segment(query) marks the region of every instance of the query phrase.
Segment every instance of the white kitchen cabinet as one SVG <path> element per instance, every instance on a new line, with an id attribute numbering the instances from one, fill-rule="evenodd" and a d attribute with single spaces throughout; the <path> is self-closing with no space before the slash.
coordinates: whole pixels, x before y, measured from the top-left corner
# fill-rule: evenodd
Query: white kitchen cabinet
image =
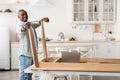
<path id="1" fill-rule="evenodd" d="M 104 43 L 98 43 L 96 46 L 96 57 L 99 58 L 120 58 L 120 42 L 106 42 Z"/>
<path id="2" fill-rule="evenodd" d="M 108 58 L 109 57 L 108 54 L 109 56 L 108 51 L 108 43 L 106 42 L 102 42 L 104 43 L 97 43 L 96 46 L 96 58 Z"/>
<path id="3" fill-rule="evenodd" d="M 118 0 L 73 0 L 73 23 L 76 24 L 88 24 L 103 23 L 115 23 L 115 19 L 116 5 L 116 1 Z"/>
<path id="4" fill-rule="evenodd" d="M 120 58 L 120 42 L 112 42 L 114 43 L 110 43 L 108 46 L 109 59 L 110 58 Z"/>
<path id="5" fill-rule="evenodd" d="M 94 52 L 93 56 L 95 57 L 93 58 L 120 58 L 120 42 L 118 41 L 106 41 L 104 42 L 95 42 L 91 43 L 91 44 L 95 43 L 94 49 L 91 49 L 95 51 L 91 51 L 90 49 L 90 53 L 93 52 Z M 90 43 L 85 44 L 87 43 L 85 42 L 86 43 L 80 42 L 48 42 L 47 44 L 48 52 L 48 56 L 50 56 L 50 54 L 55 54 L 56 52 L 55 48 L 57 47 L 66 48 L 70 47 L 71 48 L 74 50 L 76 50 L 76 48 L 82 46 L 86 46 L 90 45 Z M 11 68 L 14 69 L 19 69 L 19 63 L 17 51 L 19 46 L 18 47 L 18 43 L 12 43 L 11 46 Z M 38 51 L 40 55 L 39 54 L 39 59 L 41 58 L 41 54 L 43 58 L 42 48 L 42 44 L 40 43 L 39 42 L 39 47 Z"/>
<path id="6" fill-rule="evenodd" d="M 18 50 L 18 44 L 14 43 L 12 43 L 11 46 L 11 69 L 19 69 L 19 61 L 17 52 Z"/>

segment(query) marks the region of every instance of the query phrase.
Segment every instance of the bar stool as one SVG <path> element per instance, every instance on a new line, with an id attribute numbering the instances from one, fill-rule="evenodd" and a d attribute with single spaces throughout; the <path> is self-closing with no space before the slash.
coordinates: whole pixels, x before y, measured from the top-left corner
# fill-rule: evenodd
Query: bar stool
<path id="1" fill-rule="evenodd" d="M 72 48 L 64 47 L 66 48 L 62 47 L 58 47 L 56 48 L 55 49 L 56 53 L 50 55 L 50 57 L 61 57 L 61 53 L 62 51 L 66 51 L 71 52 L 72 50 Z"/>
<path id="2" fill-rule="evenodd" d="M 90 46 L 85 46 L 77 47 L 77 51 L 80 52 L 80 57 L 87 58 L 93 58 L 95 54 L 94 51 L 94 49 L 95 45 L 88 45 Z"/>
<path id="3" fill-rule="evenodd" d="M 56 57 L 61 57 L 61 55 L 62 53 L 60 52 L 65 51 L 71 52 L 72 50 L 73 49 L 66 47 L 68 48 L 64 48 L 58 47 L 56 49 L 57 54 L 56 52 Z M 70 75 L 66 74 L 63 73 L 62 75 L 56 75 L 54 76 L 54 80 L 61 79 L 68 80 L 68 78 L 66 78 Z"/>
<path id="4" fill-rule="evenodd" d="M 41 60 L 44 58 L 44 55 L 41 48 L 38 48 L 37 50 L 38 54 L 36 55 L 38 55 L 38 59 Z"/>
<path id="5" fill-rule="evenodd" d="M 55 76 L 54 79 L 55 80 L 63 78 L 64 80 L 68 80 L 67 77 L 68 76 Z"/>
<path id="6" fill-rule="evenodd" d="M 62 48 L 57 47 L 56 50 L 57 54 L 61 54 L 62 51 L 66 51 L 71 52 L 72 50 L 73 49 L 68 47 Z"/>

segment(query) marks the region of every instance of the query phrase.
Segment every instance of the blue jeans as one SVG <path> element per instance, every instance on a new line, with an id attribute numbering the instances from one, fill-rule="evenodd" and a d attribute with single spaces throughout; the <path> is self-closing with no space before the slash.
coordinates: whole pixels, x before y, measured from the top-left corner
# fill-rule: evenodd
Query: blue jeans
<path id="1" fill-rule="evenodd" d="M 24 69 L 25 69 L 33 64 L 33 60 L 32 57 L 28 57 L 28 56 L 21 55 L 20 57 L 19 55 L 20 65 L 20 80 L 32 80 L 32 74 L 30 73 L 24 73 Z"/>

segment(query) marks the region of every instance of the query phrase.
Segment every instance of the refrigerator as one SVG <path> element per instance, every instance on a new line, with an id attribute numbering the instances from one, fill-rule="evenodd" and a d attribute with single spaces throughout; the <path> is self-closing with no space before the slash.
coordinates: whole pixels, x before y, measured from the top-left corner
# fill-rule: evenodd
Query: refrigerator
<path id="1" fill-rule="evenodd" d="M 8 27 L 4 26 L 0 26 L 0 70 L 9 70 L 10 68 L 10 42 L 9 31 Z"/>

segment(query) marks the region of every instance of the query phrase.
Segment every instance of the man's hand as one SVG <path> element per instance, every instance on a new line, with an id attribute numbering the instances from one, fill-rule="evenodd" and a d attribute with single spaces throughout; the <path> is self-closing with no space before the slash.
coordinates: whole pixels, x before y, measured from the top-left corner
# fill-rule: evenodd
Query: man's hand
<path id="1" fill-rule="evenodd" d="M 25 29 L 29 29 L 30 27 L 30 22 L 26 22 L 26 24 L 24 26 Z"/>
<path id="2" fill-rule="evenodd" d="M 21 28 L 22 33 L 23 32 L 27 31 L 25 30 L 28 29 L 30 28 L 30 23 L 28 22 L 24 23 L 26 24 Z"/>
<path id="3" fill-rule="evenodd" d="M 46 22 L 49 22 L 49 18 L 47 17 L 42 18 L 44 19 L 40 19 Z"/>

